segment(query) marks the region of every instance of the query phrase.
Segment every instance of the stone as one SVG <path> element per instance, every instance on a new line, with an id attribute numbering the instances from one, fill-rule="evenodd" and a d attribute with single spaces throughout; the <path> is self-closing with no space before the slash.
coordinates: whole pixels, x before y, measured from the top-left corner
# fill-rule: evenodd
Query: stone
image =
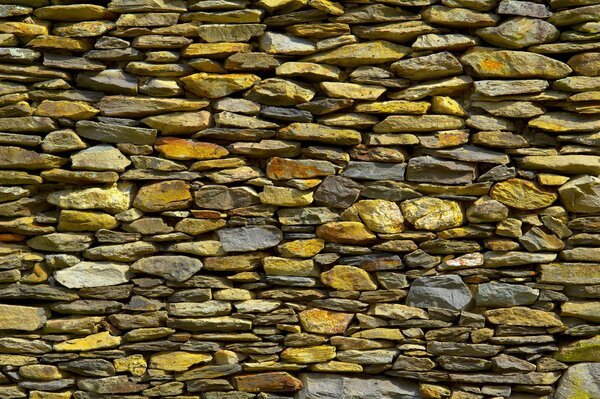
<path id="1" fill-rule="evenodd" d="M 539 294 L 539 290 L 525 286 L 495 282 L 480 284 L 478 286 L 476 301 L 477 306 L 492 308 L 493 307 L 508 307 L 532 305 L 538 298 Z"/>
<path id="2" fill-rule="evenodd" d="M 159 353 L 151 355 L 149 366 L 151 368 L 168 371 L 187 371 L 190 367 L 200 363 L 208 362 L 212 360 L 212 356 L 207 354 L 186 352 L 180 351 Z"/>
<path id="3" fill-rule="evenodd" d="M 419 393 L 418 384 L 408 380 L 399 378 L 373 377 L 364 378 L 355 377 L 341 376 L 323 373 L 303 373 L 299 375 L 303 385 L 302 389 L 298 394 L 298 399 L 313 399 L 320 398 L 341 399 L 343 398 L 354 399 L 362 398 L 367 399 L 373 399 L 387 397 L 418 397 Z"/>
<path id="4" fill-rule="evenodd" d="M 533 252 L 538 251 L 558 251 L 564 248 L 564 244 L 560 238 L 555 235 L 546 233 L 541 229 L 537 227 L 532 227 L 529 231 L 519 238 L 519 242 L 528 250 Z"/>
<path id="5" fill-rule="evenodd" d="M 304 58 L 302 61 L 307 62 L 322 63 L 345 67 L 355 67 L 363 65 L 370 65 L 396 61 L 404 57 L 410 51 L 408 47 L 394 44 L 387 41 L 373 41 L 362 43 L 350 44 L 330 50 L 324 51 Z M 378 54 L 374 58 L 373 54 Z"/>
<path id="6" fill-rule="evenodd" d="M 465 126 L 463 119 L 455 116 L 437 115 L 408 116 L 406 115 L 394 115 L 388 117 L 381 122 L 374 126 L 373 131 L 377 133 L 420 132 L 440 130 L 459 129 Z"/>
<path id="7" fill-rule="evenodd" d="M 594 176 L 583 176 L 578 178 L 572 179 L 560 187 L 558 191 L 560 200 L 561 202 L 569 212 L 584 213 L 594 213 L 600 211 L 600 205 L 598 202 L 600 179 Z"/>
<path id="8" fill-rule="evenodd" d="M 224 157 L 229 153 L 225 148 L 216 144 L 204 142 L 199 142 L 180 138 L 170 137 L 158 138 L 154 143 L 155 149 L 164 156 L 169 159 L 182 160 L 201 160 L 216 159 Z"/>
<path id="9" fill-rule="evenodd" d="M 226 96 L 237 91 L 248 89 L 261 80 L 258 76 L 251 74 L 229 74 L 225 75 L 205 73 L 192 74 L 181 79 L 187 89 L 200 97 L 207 98 L 218 98 Z"/>
<path id="10" fill-rule="evenodd" d="M 48 313 L 44 308 L 36 307 L 13 305 L 3 304 L 0 307 L 0 330 L 9 330 L 32 331 L 42 328 L 47 320 Z"/>
<path id="11" fill-rule="evenodd" d="M 295 160 L 276 157 L 272 157 L 267 164 L 266 173 L 267 177 L 272 180 L 286 180 L 298 178 L 303 179 L 324 176 L 334 175 L 336 171 L 335 165 L 327 161 L 317 160 Z"/>
<path id="12" fill-rule="evenodd" d="M 295 392 L 301 389 L 302 385 L 301 381 L 290 374 L 286 372 L 267 372 L 269 373 L 254 374 L 234 377 L 234 384 L 237 389 L 244 392 Z"/>
<path id="13" fill-rule="evenodd" d="M 261 81 L 256 84 L 249 90 L 245 93 L 244 98 L 266 105 L 291 106 L 307 102 L 315 96 L 316 92 L 313 88 L 306 84 L 277 78 L 270 78 Z"/>
<path id="14" fill-rule="evenodd" d="M 78 85 L 83 88 L 111 93 L 136 95 L 138 91 L 138 80 L 136 76 L 122 71 L 118 69 L 106 69 L 98 72 L 83 72 L 78 74 L 76 80 Z"/>
<path id="15" fill-rule="evenodd" d="M 559 196 L 553 191 L 542 187 L 533 182 L 516 178 L 495 184 L 490 191 L 490 196 L 494 199 L 506 205 L 517 209 L 526 210 L 530 210 L 544 208 L 551 205 Z"/>
<path id="16" fill-rule="evenodd" d="M 523 157 L 519 164 L 522 168 L 534 170 L 539 170 L 569 174 L 596 174 L 600 169 L 599 165 L 600 159 L 599 157 L 591 155 L 571 155 L 539 156 L 533 155 L 529 156 Z"/>
<path id="17" fill-rule="evenodd" d="M 260 194 L 259 192 L 259 198 L 263 204 L 292 207 L 297 206 L 305 206 L 311 204 L 313 201 L 313 195 L 312 191 L 305 191 L 286 187 L 266 186 Z"/>
<path id="18" fill-rule="evenodd" d="M 563 325 L 562 321 L 552 312 L 547 312 L 540 310 L 517 306 L 518 307 L 503 308 L 490 310 L 483 312 L 489 323 L 511 326 L 540 327 L 559 327 Z"/>
<path id="19" fill-rule="evenodd" d="M 311 309 L 300 312 L 299 316 L 302 327 L 305 331 L 313 333 L 333 335 L 334 334 L 343 334 L 354 317 L 353 314 L 344 313 L 318 309 Z"/>
<path id="20" fill-rule="evenodd" d="M 567 64 L 539 54 L 525 52 L 506 50 L 499 50 L 476 47 L 467 51 L 460 59 L 461 62 L 472 69 L 477 76 L 485 78 L 531 78 L 554 79 L 563 78 L 571 73 L 571 69 Z"/>
<path id="21" fill-rule="evenodd" d="M 111 229 L 117 227 L 119 223 L 112 215 L 98 212 L 89 212 L 70 210 L 62 210 L 60 213 L 57 228 L 60 231 L 96 231 L 100 229 Z"/>
<path id="22" fill-rule="evenodd" d="M 204 100 L 196 100 L 165 98 L 160 98 L 133 96 L 115 95 L 117 96 L 105 96 L 97 103 L 97 107 L 100 109 L 103 116 L 112 117 L 143 117 L 173 112 L 177 112 L 196 111 L 206 107 L 209 103 Z M 152 144 L 152 142 L 146 142 L 138 144 Z M 130 139 L 123 142 L 132 142 Z M 93 122 L 86 121 L 88 124 Z"/>
<path id="23" fill-rule="evenodd" d="M 581 75 L 586 76 L 600 76 L 600 74 L 598 71 L 598 66 L 600 66 L 600 53 L 596 52 L 587 52 L 574 55 L 568 60 L 568 64 L 573 70 Z"/>
<path id="24" fill-rule="evenodd" d="M 277 133 L 277 138 L 284 140 L 315 141 L 328 144 L 345 145 L 353 145 L 360 144 L 362 138 L 359 131 L 347 129 L 334 128 L 322 125 L 311 123 L 293 123 L 281 129 Z"/>
<path id="25" fill-rule="evenodd" d="M 130 269 L 128 265 L 108 262 L 90 262 L 84 261 L 78 263 L 74 266 L 56 271 L 54 274 L 56 281 L 68 288 L 75 288 L 96 287 L 117 285 L 128 282 L 131 277 Z"/>
<path id="26" fill-rule="evenodd" d="M 361 180 L 384 180 L 403 181 L 406 168 L 406 163 L 393 164 L 395 163 L 374 162 L 350 161 L 346 170 L 341 175 L 345 177 Z"/>
<path id="27" fill-rule="evenodd" d="M 365 245 L 373 243 L 376 241 L 376 237 L 372 232 L 367 229 L 365 225 L 359 222 L 345 221 L 340 222 L 328 222 L 317 227 L 316 232 L 317 237 L 321 238 L 327 241 L 338 243 L 356 245 Z"/>
<path id="28" fill-rule="evenodd" d="M 436 157 L 428 156 L 414 157 L 409 160 L 406 172 L 406 180 L 409 181 L 448 184 L 458 184 L 471 183 L 475 178 L 475 169 L 473 165 L 467 163 L 441 159 Z"/>
<path id="29" fill-rule="evenodd" d="M 108 331 L 104 331 L 81 338 L 76 338 L 54 344 L 53 349 L 58 352 L 83 352 L 118 347 L 121 342 L 121 337 L 111 335 Z"/>
<path id="30" fill-rule="evenodd" d="M 377 285 L 369 274 L 362 269 L 352 266 L 336 265 L 329 271 L 322 273 L 320 277 L 323 283 L 337 290 L 368 291 L 377 289 Z"/>
<path id="31" fill-rule="evenodd" d="M 173 180 L 171 181 L 164 181 L 143 186 L 137 193 L 133 202 L 133 206 L 145 212 L 157 212 L 171 210 L 185 209 L 192 202 L 192 197 L 189 190 L 190 186 L 182 180 Z"/>
<path id="32" fill-rule="evenodd" d="M 564 373 L 559 381 L 554 396 L 555 394 L 556 399 L 565 399 L 579 396 L 591 398 L 600 395 L 600 384 L 598 381 L 597 377 L 600 365 L 597 363 L 581 363 L 570 366 Z"/>
<path id="33" fill-rule="evenodd" d="M 463 68 L 457 59 L 450 52 L 442 52 L 429 55 L 402 60 L 398 61 L 391 65 L 392 71 L 404 78 L 410 79 L 414 81 L 429 80 L 438 79 L 462 73 Z"/>
<path id="34" fill-rule="evenodd" d="M 91 236 L 87 234 L 65 233 L 51 233 L 49 234 L 37 236 L 28 240 L 27 244 L 31 247 L 38 250 L 53 252 L 79 252 L 88 248 L 93 240 Z"/>
<path id="35" fill-rule="evenodd" d="M 495 27 L 489 27 L 476 30 L 477 35 L 486 41 L 494 45 L 510 49 L 518 49 L 537 44 L 552 42 L 558 39 L 560 33 L 556 27 L 550 23 L 540 19 L 521 17 L 510 19 Z M 513 1 L 510 3 L 517 3 Z"/>
<path id="36" fill-rule="evenodd" d="M 598 336 L 590 338 L 577 340 L 565 345 L 561 346 L 554 356 L 555 359 L 561 362 L 597 362 L 599 357 L 598 346 L 600 339 Z"/>
<path id="37" fill-rule="evenodd" d="M 344 209 L 349 207 L 359 198 L 361 186 L 357 183 L 350 179 L 342 176 L 326 176 L 318 187 L 314 194 L 314 199 L 317 204 L 333 208 L 340 208 Z"/>
<path id="38" fill-rule="evenodd" d="M 406 301 L 407 305 L 415 307 L 428 308 L 432 307 L 459 310 L 463 310 L 471 306 L 473 301 L 472 295 L 467 287 L 459 276 L 452 275 L 425 277 L 420 277 L 412 282 Z"/>
<path id="39" fill-rule="evenodd" d="M 245 207 L 261 203 L 257 193 L 252 189 L 248 187 L 237 187 L 229 188 L 224 186 L 210 185 L 206 185 L 195 192 L 195 199 L 196 203 L 199 207 L 209 209 L 226 210 Z"/>
<path id="40" fill-rule="evenodd" d="M 184 256 L 163 255 L 161 256 L 153 256 L 140 259 L 131 265 L 131 271 L 136 272 L 159 276 L 169 281 L 182 282 L 190 278 L 204 266 L 201 261 L 192 257 Z"/>
<path id="41" fill-rule="evenodd" d="M 97 145 L 83 150 L 71 156 L 71 164 L 74 169 L 87 170 L 93 170 L 102 171 L 106 170 L 120 172 L 125 171 L 126 167 L 130 165 L 131 161 L 124 156 L 118 149 L 110 145 Z"/>
<path id="42" fill-rule="evenodd" d="M 161 115 L 147 117 L 141 120 L 143 123 L 159 131 L 164 135 L 183 135 L 192 134 L 211 126 L 211 114 L 206 111 L 200 111 L 198 112 L 179 112 Z"/>
<path id="43" fill-rule="evenodd" d="M 157 131 L 154 129 L 150 129 L 118 125 L 107 123 L 88 121 L 79 121 L 76 125 L 76 131 L 78 135 L 84 138 L 101 141 L 108 143 L 127 143 L 141 145 L 153 143 L 156 137 Z"/>
<path id="44" fill-rule="evenodd" d="M 283 237 L 281 231 L 277 228 L 273 226 L 251 226 L 249 227 L 231 228 L 221 229 L 217 231 L 219 237 L 224 251 L 229 252 L 240 252 L 261 250 L 273 247 L 280 243 Z"/>
<path id="45" fill-rule="evenodd" d="M 564 303 L 561 308 L 561 316 L 573 317 L 592 322 L 597 322 L 598 318 L 597 315 L 598 309 L 600 304 L 598 302 L 578 301 L 572 301 Z"/>
<path id="46" fill-rule="evenodd" d="M 317 363 L 330 360 L 336 357 L 336 349 L 334 346 L 326 345 L 321 346 L 295 347 L 290 347 L 284 350 L 280 355 L 282 360 L 288 361 L 294 363 L 306 364 L 307 363 Z"/>
<path id="47" fill-rule="evenodd" d="M 33 151 L 11 146 L 0 147 L 0 169 L 20 169 L 33 170 L 57 168 L 66 163 L 66 159 L 57 156 L 37 153 Z"/>
<path id="48" fill-rule="evenodd" d="M 527 123 L 531 127 L 541 129 L 546 131 L 566 133 L 573 132 L 588 132 L 597 130 L 600 125 L 600 117 L 590 116 L 583 118 L 577 114 L 565 112 L 550 112 L 533 119 Z"/>
<path id="49" fill-rule="evenodd" d="M 36 108 L 35 115 L 43 117 L 51 117 L 55 118 L 62 117 L 68 118 L 74 120 L 88 119 L 93 117 L 100 112 L 99 110 L 83 102 L 54 101 L 45 100 Z"/>
<path id="50" fill-rule="evenodd" d="M 464 218 L 463 213 L 458 203 L 453 201 L 444 200 L 436 198 L 418 198 L 414 199 L 410 199 L 401 203 L 402 212 L 406 220 L 413 225 L 416 229 L 423 230 L 431 230 L 436 231 L 460 226 L 463 222 Z"/>

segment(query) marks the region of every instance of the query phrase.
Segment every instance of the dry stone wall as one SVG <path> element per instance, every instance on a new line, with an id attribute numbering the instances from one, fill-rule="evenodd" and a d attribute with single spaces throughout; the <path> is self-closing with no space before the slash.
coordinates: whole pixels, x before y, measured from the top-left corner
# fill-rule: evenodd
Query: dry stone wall
<path id="1" fill-rule="evenodd" d="M 391 399 L 428 398 L 599 399 L 600 391 L 600 0 L 361 0 L 337 2 L 326 0 L 0 0 L 0 399 L 138 399 L 150 397 L 189 399 Z"/>

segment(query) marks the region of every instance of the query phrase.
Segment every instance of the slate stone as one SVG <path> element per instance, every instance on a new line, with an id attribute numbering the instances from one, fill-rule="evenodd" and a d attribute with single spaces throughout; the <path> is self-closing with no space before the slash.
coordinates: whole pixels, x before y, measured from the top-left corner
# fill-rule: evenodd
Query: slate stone
<path id="1" fill-rule="evenodd" d="M 443 276 L 424 277 L 420 277 L 414 280 L 411 286 L 406 300 L 408 305 L 412 306 L 425 308 L 436 307 L 457 310 L 462 310 L 466 309 L 472 305 L 473 299 L 472 294 L 459 276 L 453 275 L 441 275 Z"/>
<path id="2" fill-rule="evenodd" d="M 410 381 L 401 379 L 345 377 L 335 376 L 329 374 L 313 373 L 303 373 L 299 375 L 303 386 L 301 391 L 296 395 L 298 399 L 315 399 L 319 398 L 342 399 L 357 399 L 361 398 L 368 399 L 373 399 L 385 397 L 417 397 L 419 396 L 417 383 Z"/>
<path id="3" fill-rule="evenodd" d="M 182 282 L 188 279 L 201 269 L 203 265 L 201 261 L 192 257 L 164 255 L 162 256 L 155 256 L 143 258 L 137 261 L 131 265 L 131 270 L 135 272 L 145 273 L 162 277 L 169 281 Z"/>
<path id="4" fill-rule="evenodd" d="M 539 295 L 539 290 L 525 286 L 514 284 L 510 284 L 495 282 L 491 282 L 492 283 L 479 284 L 476 299 L 476 305 L 483 307 L 507 307 L 529 305 L 533 304 L 537 299 Z"/>
<path id="5" fill-rule="evenodd" d="M 326 176 L 315 192 L 314 197 L 316 204 L 326 206 L 332 208 L 340 208 L 345 209 L 352 205 L 359 197 L 361 190 L 361 185 L 348 178 L 341 176 Z"/>
<path id="6" fill-rule="evenodd" d="M 251 227 L 229 228 L 223 229 L 216 231 L 219 237 L 224 251 L 229 252 L 255 251 L 273 247 L 281 242 L 283 236 L 281 230 L 273 226 L 249 226 Z"/>

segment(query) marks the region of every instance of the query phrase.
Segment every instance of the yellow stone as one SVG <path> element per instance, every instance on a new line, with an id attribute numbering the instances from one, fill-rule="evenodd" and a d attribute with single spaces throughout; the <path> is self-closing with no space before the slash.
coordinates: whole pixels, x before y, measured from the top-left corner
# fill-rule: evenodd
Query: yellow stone
<path id="1" fill-rule="evenodd" d="M 312 7 L 319 10 L 335 15 L 340 15 L 344 14 L 344 10 L 343 6 L 339 3 L 328 0 L 308 0 L 308 4 Z"/>
<path id="2" fill-rule="evenodd" d="M 239 43 L 221 42 L 219 43 L 195 43 L 191 44 L 183 50 L 182 55 L 184 57 L 196 57 L 219 58 L 225 58 L 236 53 L 249 52 L 252 47 L 250 44 L 244 43 Z M 218 23 L 217 21 L 213 21 L 213 23 Z"/>
<path id="3" fill-rule="evenodd" d="M 141 376 L 145 374 L 147 368 L 147 364 L 142 354 L 135 354 L 126 357 L 114 359 L 113 363 L 116 371 L 119 372 L 128 372 L 135 376 Z"/>
<path id="4" fill-rule="evenodd" d="M 88 39 L 77 39 L 57 36 L 49 35 L 40 35 L 28 42 L 27 45 L 34 48 L 45 49 L 51 49 L 72 51 L 79 52 L 87 51 L 92 49 L 94 42 Z"/>
<path id="5" fill-rule="evenodd" d="M 250 271 L 254 270 L 259 266 L 261 261 L 268 254 L 261 252 L 254 252 L 245 254 L 221 257 L 210 257 L 203 260 L 205 270 L 233 272 L 237 272 Z"/>
<path id="6" fill-rule="evenodd" d="M 0 354 L 0 366 L 16 366 L 14 367 L 29 365 L 37 363 L 37 358 L 33 356 L 29 356 L 10 354 Z"/>
<path id="7" fill-rule="evenodd" d="M 563 324 L 559 317 L 553 312 L 547 312 L 540 310 L 523 307 L 513 307 L 509 308 L 504 308 L 485 311 L 484 314 L 489 322 L 493 324 L 512 326 L 541 327 L 558 327 L 563 326 Z"/>
<path id="8" fill-rule="evenodd" d="M 550 206 L 558 197 L 557 193 L 550 189 L 542 187 L 536 183 L 530 181 L 517 178 L 512 178 L 494 185 L 490 192 L 490 196 L 494 199 L 506 205 L 517 209 L 526 210 L 532 210 L 544 208 Z"/>
<path id="9" fill-rule="evenodd" d="M 330 270 L 320 274 L 321 281 L 326 285 L 338 290 L 362 291 L 377 290 L 377 285 L 369 273 L 362 269 L 357 267 L 344 265 L 336 265 Z"/>
<path id="10" fill-rule="evenodd" d="M 57 392 L 35 391 L 30 391 L 29 396 L 30 399 L 70 399 L 72 395 L 72 391 Z"/>
<path id="11" fill-rule="evenodd" d="M 363 371 L 363 367 L 359 364 L 337 361 L 328 361 L 330 362 L 315 364 L 309 367 L 310 371 L 317 372 L 345 373 L 346 372 L 355 372 L 359 373 Z"/>
<path id="12" fill-rule="evenodd" d="M 316 236 L 330 242 L 355 245 L 367 245 L 376 242 L 377 238 L 372 232 L 367 229 L 365 225 L 359 222 L 351 221 L 345 221 L 341 222 L 329 222 L 317 227 L 316 232 Z"/>
<path id="13" fill-rule="evenodd" d="M 181 80 L 187 89 L 198 96 L 205 98 L 217 98 L 224 97 L 230 94 L 238 91 L 247 89 L 251 87 L 260 80 L 259 76 L 252 74 L 221 74 L 197 73 L 181 78 Z"/>
<path id="14" fill-rule="evenodd" d="M 4 22 L 0 24 L 0 33 L 4 33 L 13 34 L 21 36 L 30 36 L 47 35 L 49 32 L 46 26 L 29 23 L 19 22 Z"/>
<path id="15" fill-rule="evenodd" d="M 217 300 L 228 301 L 243 301 L 253 299 L 256 295 L 251 291 L 239 288 L 228 288 L 217 291 L 213 293 L 213 299 Z"/>
<path id="16" fill-rule="evenodd" d="M 313 202 L 313 191 L 304 191 L 286 187 L 269 186 L 265 186 L 263 190 L 259 195 L 260 200 L 264 204 L 291 207 L 297 207 L 309 205 Z"/>
<path id="17" fill-rule="evenodd" d="M 384 63 L 397 61 L 411 52 L 409 47 L 399 45 L 386 41 L 371 41 L 369 42 L 351 44 L 329 50 L 306 57 L 300 61 L 309 62 L 322 63 L 346 67 L 354 67 L 366 65 L 374 65 Z"/>
<path id="18" fill-rule="evenodd" d="M 336 355 L 336 350 L 335 346 L 325 345 L 320 346 L 300 347 L 290 347 L 284 350 L 280 355 L 281 359 L 289 362 L 302 364 L 323 362 L 334 359 Z"/>
<path id="19" fill-rule="evenodd" d="M 380 233 L 398 233 L 404 231 L 403 217 L 399 207 L 395 202 L 375 199 L 373 200 L 362 200 L 353 205 L 356 209 L 360 218 L 368 228 L 372 231 Z"/>
<path id="20" fill-rule="evenodd" d="M 168 137 L 163 138 L 158 138 L 154 144 L 155 149 L 165 157 L 170 159 L 181 160 L 201 160 L 222 158 L 228 155 L 229 151 L 223 147 L 216 144 L 183 139 L 182 138 Z"/>
<path id="21" fill-rule="evenodd" d="M 442 96 L 432 96 L 431 101 L 431 109 L 432 113 L 436 114 L 440 114 L 460 116 L 466 116 L 467 113 L 460 103 L 450 97 Z"/>
<path id="22" fill-rule="evenodd" d="M 35 115 L 51 117 L 56 119 L 61 118 L 66 118 L 74 120 L 80 120 L 91 119 L 101 111 L 89 105 L 88 103 L 76 101 L 59 101 L 43 100 L 36 110 Z"/>
<path id="23" fill-rule="evenodd" d="M 570 178 L 566 176 L 559 175 L 546 173 L 540 173 L 537 175 L 538 181 L 541 185 L 556 186 L 561 186 L 571 179 Z"/>
<path id="24" fill-rule="evenodd" d="M 307 258 L 315 256 L 317 254 L 324 248 L 325 244 L 324 240 L 315 238 L 315 239 L 300 240 L 296 240 L 284 243 L 279 245 L 277 249 L 280 255 L 286 257 L 296 257 Z"/>
<path id="25" fill-rule="evenodd" d="M 100 229 L 112 229 L 118 226 L 119 222 L 111 215 L 106 213 L 85 211 L 67 210 L 62 210 L 59 217 L 57 229 L 60 231 L 96 231 Z"/>
<path id="26" fill-rule="evenodd" d="M 341 98 L 374 101 L 386 91 L 386 87 L 375 85 L 369 85 L 341 82 L 322 82 L 319 86 L 324 93 L 329 97 L 334 98 Z"/>
<path id="27" fill-rule="evenodd" d="M 457 202 L 429 197 L 405 200 L 401 204 L 402 212 L 407 221 L 413 225 L 417 230 L 431 230 L 435 231 L 458 227 L 463 223 L 464 217 L 461 207 Z"/>
<path id="28" fill-rule="evenodd" d="M 33 365 L 27 365 L 19 368 L 19 374 L 23 377 L 28 379 L 48 381 L 60 379 L 64 377 L 63 373 L 55 366 L 51 365 L 39 364 Z"/>
<path id="29" fill-rule="evenodd" d="M 264 270 L 267 275 L 304 277 L 317 277 L 320 271 L 318 266 L 314 262 L 313 260 L 297 259 L 274 257 L 267 257 L 262 260 Z"/>
<path id="30" fill-rule="evenodd" d="M 80 338 L 71 339 L 54 345 L 54 351 L 61 352 L 66 352 L 89 351 L 103 349 L 114 348 L 119 346 L 121 342 L 121 336 L 113 336 L 107 331 L 105 331 Z"/>
<path id="31" fill-rule="evenodd" d="M 337 334 L 343 334 L 352 320 L 354 316 L 352 313 L 345 313 L 319 309 L 311 309 L 300 312 L 299 316 L 302 327 L 305 331 L 313 333 L 332 335 Z"/>
<path id="32" fill-rule="evenodd" d="M 216 230 L 225 226 L 227 222 L 223 219 L 196 219 L 186 218 L 177 223 L 174 230 L 188 234 L 193 235 L 197 235 Z"/>
<path id="33" fill-rule="evenodd" d="M 404 337 L 400 329 L 394 328 L 372 328 L 374 329 L 363 330 L 351 335 L 355 338 L 372 339 L 398 340 L 403 340 Z"/>
<path id="34" fill-rule="evenodd" d="M 181 180 L 173 180 L 169 181 L 163 181 L 143 186 L 138 192 L 133 202 L 133 206 L 145 212 L 157 212 L 169 210 L 173 210 L 186 209 L 190 203 L 192 199 L 190 191 L 190 185 Z"/>
<path id="35" fill-rule="evenodd" d="M 182 351 L 175 351 L 173 352 L 166 352 L 154 354 L 150 357 L 150 368 L 152 368 L 169 371 L 187 371 L 192 366 L 201 363 L 210 362 L 213 358 L 210 354 L 186 352 Z"/>
<path id="36" fill-rule="evenodd" d="M 430 107 L 430 103 L 425 101 L 390 100 L 392 101 L 376 102 L 366 103 L 355 105 L 354 109 L 356 112 L 375 113 L 405 114 L 425 114 Z"/>

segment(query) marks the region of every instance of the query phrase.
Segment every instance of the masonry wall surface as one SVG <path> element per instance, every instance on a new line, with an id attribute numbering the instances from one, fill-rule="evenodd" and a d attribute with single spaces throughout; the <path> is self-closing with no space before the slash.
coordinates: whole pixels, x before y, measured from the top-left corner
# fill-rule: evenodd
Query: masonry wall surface
<path id="1" fill-rule="evenodd" d="M 363 0 L 336 2 L 328 0 L 0 0 L 0 399 L 131 399 L 159 397 L 187 399 L 356 399 L 429 398 L 600 399 L 600 0 Z"/>

